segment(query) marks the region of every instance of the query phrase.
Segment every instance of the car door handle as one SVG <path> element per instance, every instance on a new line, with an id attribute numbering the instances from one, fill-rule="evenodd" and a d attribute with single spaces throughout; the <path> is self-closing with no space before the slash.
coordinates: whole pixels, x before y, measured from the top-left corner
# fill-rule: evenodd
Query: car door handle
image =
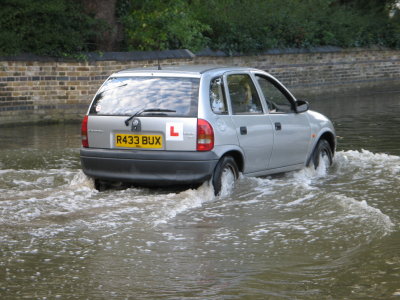
<path id="1" fill-rule="evenodd" d="M 280 130 L 282 129 L 282 126 L 280 122 L 276 122 L 275 125 L 275 130 L 279 131 Z"/>
<path id="2" fill-rule="evenodd" d="M 247 127 L 243 126 L 241 127 L 240 128 L 240 134 L 243 135 L 247 135 Z"/>

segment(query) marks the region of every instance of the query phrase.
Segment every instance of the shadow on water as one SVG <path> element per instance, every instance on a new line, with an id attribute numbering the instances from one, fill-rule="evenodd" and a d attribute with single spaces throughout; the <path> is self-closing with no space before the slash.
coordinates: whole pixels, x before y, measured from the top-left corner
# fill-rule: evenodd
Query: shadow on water
<path id="1" fill-rule="evenodd" d="M 94 189 L 94 183 L 81 172 L 79 162 L 80 124 L 0 128 L 0 299 L 43 298 L 190 299 L 394 299 L 400 295 L 400 232 L 399 228 L 400 214 L 400 134 L 398 130 L 400 106 L 400 93 L 379 93 L 362 96 L 333 96 L 311 101 L 312 108 L 329 116 L 334 122 L 340 139 L 334 165 L 328 170 L 322 165 L 316 170 L 308 168 L 296 172 L 265 178 L 241 178 L 231 192 L 216 198 L 210 185 L 206 183 L 196 189 L 177 190 L 128 187 L 99 192 Z"/>

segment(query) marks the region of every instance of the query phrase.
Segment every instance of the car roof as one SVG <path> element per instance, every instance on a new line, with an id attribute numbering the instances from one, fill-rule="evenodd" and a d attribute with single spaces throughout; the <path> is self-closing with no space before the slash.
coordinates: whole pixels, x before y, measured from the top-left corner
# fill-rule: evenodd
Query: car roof
<path id="1" fill-rule="evenodd" d="M 258 69 L 241 67 L 229 66 L 207 65 L 181 65 L 179 66 L 161 66 L 160 68 L 157 66 L 142 68 L 135 68 L 123 70 L 118 72 L 112 75 L 119 76 L 125 76 L 149 73 L 153 75 L 157 74 L 162 75 L 186 75 L 191 76 L 198 77 L 203 74 L 208 73 L 218 73 L 230 71 L 243 71 L 256 70 Z"/>

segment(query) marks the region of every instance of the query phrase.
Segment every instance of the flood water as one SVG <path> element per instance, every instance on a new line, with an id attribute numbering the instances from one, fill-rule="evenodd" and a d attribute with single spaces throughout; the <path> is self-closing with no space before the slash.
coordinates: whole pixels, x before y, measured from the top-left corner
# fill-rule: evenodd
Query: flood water
<path id="1" fill-rule="evenodd" d="M 365 95 L 331 95 L 319 100 L 311 99 L 311 107 L 329 116 L 336 126 L 339 142 L 334 165 L 329 171 L 322 165 L 318 170 L 306 169 L 279 176 L 263 178 L 242 178 L 232 192 L 217 198 L 207 183 L 196 190 L 175 191 L 158 189 L 134 188 L 96 192 L 92 182 L 79 170 L 80 124 L 0 128 L 0 299 L 400 299 L 400 90 L 388 92 L 372 92 Z"/>

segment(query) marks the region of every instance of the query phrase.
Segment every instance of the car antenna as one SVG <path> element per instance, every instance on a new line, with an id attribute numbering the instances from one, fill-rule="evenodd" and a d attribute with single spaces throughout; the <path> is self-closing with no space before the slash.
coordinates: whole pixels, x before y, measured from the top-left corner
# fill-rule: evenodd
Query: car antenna
<path id="1" fill-rule="evenodd" d="M 160 63 L 160 59 L 159 58 L 157 54 L 157 56 L 158 70 L 162 70 Z"/>
<path id="2" fill-rule="evenodd" d="M 161 50 L 161 42 L 162 41 L 158 40 L 158 51 L 156 51 L 157 59 L 158 66 L 158 70 L 162 70 L 160 62 L 160 55 L 159 57 Z"/>

